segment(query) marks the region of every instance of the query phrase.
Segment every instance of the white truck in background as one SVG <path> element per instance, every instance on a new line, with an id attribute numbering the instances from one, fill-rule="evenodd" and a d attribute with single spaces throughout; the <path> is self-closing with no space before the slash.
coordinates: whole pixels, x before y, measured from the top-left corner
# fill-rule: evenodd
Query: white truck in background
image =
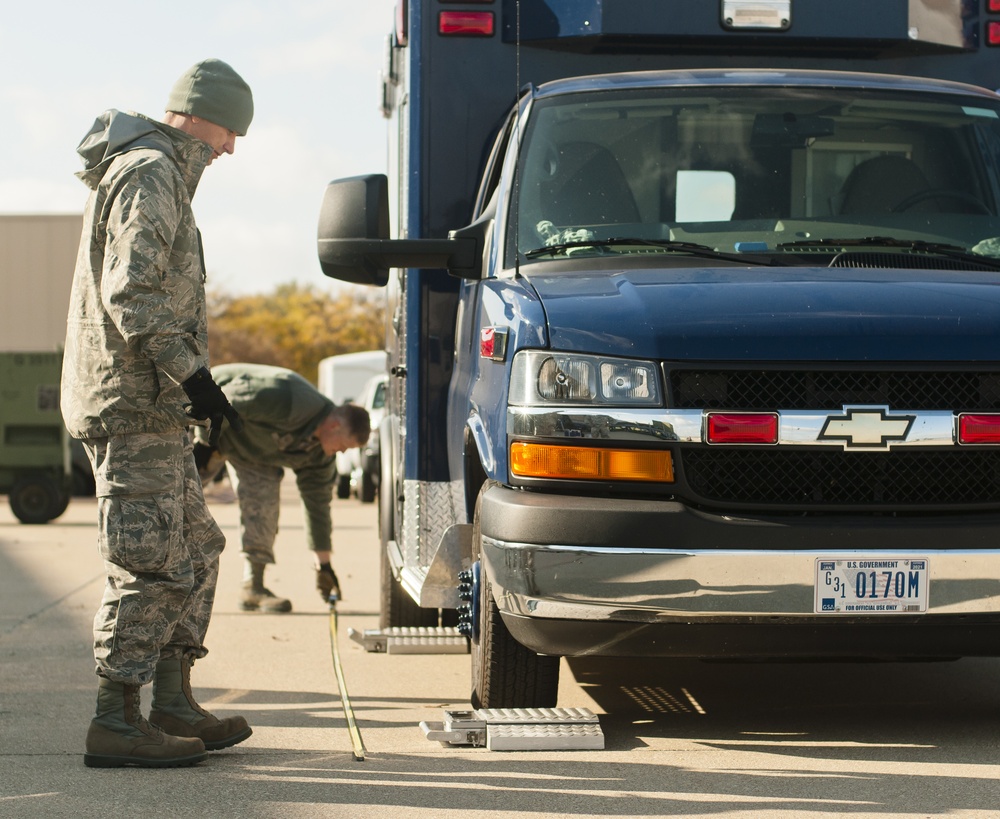
<path id="1" fill-rule="evenodd" d="M 357 403 L 361 396 L 364 386 L 373 376 L 386 372 L 386 353 L 382 351 L 365 351 L 328 357 L 320 361 L 318 367 L 318 390 L 337 404 L 349 402 Z"/>
<path id="2" fill-rule="evenodd" d="M 349 402 L 362 405 L 366 385 L 375 377 L 386 373 L 386 353 L 382 351 L 365 351 L 328 357 L 319 362 L 318 373 L 318 390 L 338 405 Z M 337 477 L 335 489 L 338 499 L 350 497 L 352 473 L 356 471 L 356 462 L 361 457 L 358 452 L 346 451 L 337 454 Z M 375 497 L 372 491 L 371 501 Z"/>
<path id="3" fill-rule="evenodd" d="M 362 389 L 361 397 L 355 402 L 368 412 L 371 426 L 371 432 L 368 440 L 364 446 L 351 448 L 337 455 L 338 463 L 338 480 L 336 488 L 338 497 L 347 498 L 354 495 L 363 503 L 374 503 L 380 483 L 380 453 L 379 426 L 385 414 L 388 374 L 383 372 L 371 378 Z"/>

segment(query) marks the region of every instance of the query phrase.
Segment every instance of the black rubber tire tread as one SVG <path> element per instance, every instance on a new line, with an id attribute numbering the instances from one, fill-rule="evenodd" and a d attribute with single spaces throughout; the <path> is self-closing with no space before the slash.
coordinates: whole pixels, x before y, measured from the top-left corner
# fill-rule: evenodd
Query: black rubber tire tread
<path id="1" fill-rule="evenodd" d="M 372 474 L 368 471 L 363 471 L 358 492 L 358 497 L 361 503 L 373 503 L 376 498 L 376 486 Z"/>
<path id="2" fill-rule="evenodd" d="M 69 490 L 61 487 L 52 476 L 44 473 L 29 473 L 20 476 L 16 479 L 9 495 L 9 501 L 12 511 L 19 521 L 26 524 L 44 524 L 61 515 L 66 509 L 70 500 Z"/>
<path id="3" fill-rule="evenodd" d="M 479 640 L 472 642 L 472 688 L 471 701 L 473 708 L 551 708 L 557 705 L 560 657 L 540 655 L 517 642 L 504 624 L 495 601 L 486 571 L 481 569 L 480 599 L 473 602 L 480 607 Z M 473 529 L 473 560 L 480 560 L 481 546 L 480 511 L 481 499 L 477 499 Z"/>
<path id="4" fill-rule="evenodd" d="M 426 609 L 421 607 L 409 596 L 400 583 L 393 576 L 387 553 L 383 547 L 380 551 L 380 618 L 379 625 L 381 629 L 400 627 L 434 627 L 438 625 L 439 609 Z"/>
<path id="5" fill-rule="evenodd" d="M 350 497 L 350 476 L 338 474 L 335 480 L 335 487 L 336 497 L 339 499 L 346 499 Z"/>

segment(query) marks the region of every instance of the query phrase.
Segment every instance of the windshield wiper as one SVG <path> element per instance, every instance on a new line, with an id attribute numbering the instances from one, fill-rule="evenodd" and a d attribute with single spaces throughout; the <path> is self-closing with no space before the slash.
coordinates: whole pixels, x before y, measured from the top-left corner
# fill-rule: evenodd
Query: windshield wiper
<path id="1" fill-rule="evenodd" d="M 1000 259 L 975 253 L 959 245 L 918 240 L 899 239 L 892 237 L 871 236 L 862 238 L 811 239 L 777 244 L 776 249 L 823 247 L 868 247 L 899 248 L 927 254 L 936 255 L 979 264 L 991 268 L 1000 269 Z"/>
<path id="2" fill-rule="evenodd" d="M 625 237 L 614 237 L 606 239 L 593 239 L 559 243 L 527 251 L 524 254 L 526 258 L 536 258 L 547 255 L 558 255 L 574 248 L 591 247 L 600 248 L 627 245 L 640 245 L 653 247 L 666 252 L 684 253 L 703 258 L 731 261 L 738 264 L 742 264 L 772 266 L 776 264 L 787 265 L 784 260 L 777 262 L 770 256 L 766 261 L 746 254 L 721 252 L 702 244 L 678 241 Z"/>

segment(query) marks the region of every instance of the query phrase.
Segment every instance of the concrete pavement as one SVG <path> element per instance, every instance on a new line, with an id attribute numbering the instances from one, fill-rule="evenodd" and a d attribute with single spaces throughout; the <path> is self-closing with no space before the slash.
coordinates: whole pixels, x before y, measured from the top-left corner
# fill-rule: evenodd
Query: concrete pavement
<path id="1" fill-rule="evenodd" d="M 999 817 L 997 660 L 968 660 L 953 664 L 825 665 L 730 665 L 644 659 L 563 661 L 559 705 L 589 707 L 600 715 L 606 739 L 605 751 L 492 753 L 482 748 L 449 748 L 425 740 L 418 722 L 440 719 L 440 706 L 468 703 L 469 661 L 466 655 L 369 655 L 346 637 L 347 628 L 373 628 L 377 625 L 378 561 L 375 508 L 352 501 L 335 501 L 335 561 L 344 589 L 339 636 L 345 676 L 367 751 L 365 762 L 354 761 L 331 660 L 328 612 L 315 590 L 294 483 L 288 480 L 273 568 L 266 583 L 295 604 L 292 615 L 243 614 L 238 607 L 241 570 L 236 505 L 216 497 L 211 505 L 228 538 L 207 656 L 194 667 L 193 684 L 200 701 L 218 714 L 244 713 L 255 730 L 252 738 L 187 769 L 85 769 L 81 759 L 96 690 L 91 651 L 91 622 L 103 590 L 103 567 L 96 550 L 95 501 L 75 498 L 64 516 L 46 526 L 21 526 L 0 496 L 0 819 L 125 816 L 268 817 L 446 818 L 724 816 L 728 819 L 835 817 Z"/>
<path id="2" fill-rule="evenodd" d="M 210 503 L 228 539 L 209 639 L 210 655 L 195 666 L 192 682 L 200 701 L 216 714 L 243 713 L 255 732 L 244 744 L 215 753 L 195 768 L 170 770 L 90 770 L 82 765 L 83 742 L 96 694 L 90 626 L 103 589 L 103 566 L 96 549 L 95 500 L 76 497 L 63 517 L 45 526 L 20 525 L 0 497 L 0 817 L 37 817 L 117 815 L 168 816 L 384 816 L 374 791 L 364 786 L 374 766 L 354 761 L 331 659 L 329 614 L 313 587 L 313 575 L 293 480 L 287 482 L 276 549 L 278 563 L 266 575 L 268 586 L 294 601 L 292 615 L 243 614 L 238 607 L 241 572 L 236 505 L 219 500 Z M 368 659 L 346 636 L 346 627 L 371 628 L 377 625 L 377 560 L 374 506 L 339 500 L 335 510 L 335 564 L 346 595 L 340 610 L 340 642 L 349 689 L 352 680 L 347 654 L 356 662 Z M 406 737 L 403 742 L 432 746 L 418 734 L 418 720 L 436 717 L 438 700 L 430 710 L 416 698 L 417 711 L 397 723 L 398 702 L 380 703 L 390 713 L 378 718 L 378 702 L 360 690 L 351 692 L 355 707 L 373 713 L 368 728 L 383 724 Z M 466 696 L 464 675 L 439 702 Z M 150 690 L 142 690 L 147 708 Z"/>

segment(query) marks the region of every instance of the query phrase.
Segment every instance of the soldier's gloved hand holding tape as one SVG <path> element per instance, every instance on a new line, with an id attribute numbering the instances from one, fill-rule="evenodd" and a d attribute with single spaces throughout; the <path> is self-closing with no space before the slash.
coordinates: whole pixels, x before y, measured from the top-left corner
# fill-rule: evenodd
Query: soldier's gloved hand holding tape
<path id="1" fill-rule="evenodd" d="M 227 419 L 234 432 L 241 432 L 243 428 L 242 420 L 206 367 L 201 367 L 181 384 L 191 403 L 186 406 L 186 413 L 195 420 L 210 420 L 209 444 L 213 447 L 217 446 L 222 430 L 223 421 Z"/>

